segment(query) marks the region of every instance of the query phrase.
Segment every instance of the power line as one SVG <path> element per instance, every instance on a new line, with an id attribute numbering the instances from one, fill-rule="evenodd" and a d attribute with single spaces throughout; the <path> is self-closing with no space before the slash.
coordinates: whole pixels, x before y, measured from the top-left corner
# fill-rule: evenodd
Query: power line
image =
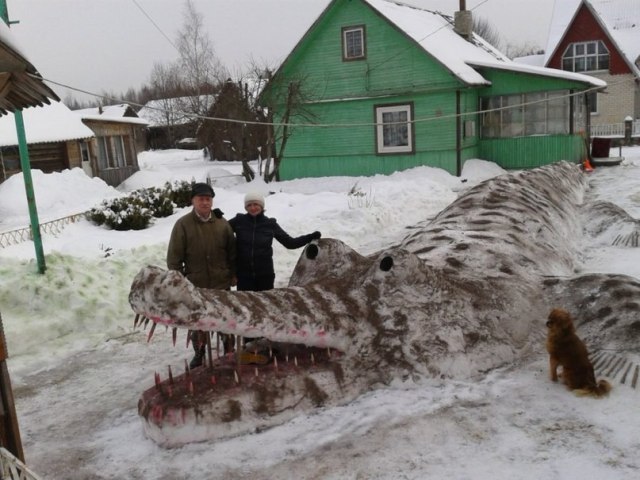
<path id="1" fill-rule="evenodd" d="M 256 121 L 241 120 L 217 117 L 212 117 L 168 109 L 146 106 L 146 108 L 165 113 L 171 113 L 194 119 L 250 125 L 268 125 L 277 127 L 338 128 L 369 127 L 382 125 L 376 122 L 322 124 L 324 123 L 275 123 Z M 414 124 L 458 117 L 462 118 L 470 116 L 524 107 L 525 106 L 566 98 L 574 97 L 586 93 L 598 91 L 601 87 L 592 87 L 582 91 L 555 96 L 550 99 L 544 99 L 521 103 L 507 106 L 475 111 L 420 118 L 401 122 L 397 122 L 397 124 Z M 141 107 L 145 106 L 137 103 L 97 94 L 54 81 L 46 78 L 40 78 L 46 82 L 81 93 L 117 103 L 127 103 L 132 106 Z M 624 83 L 623 79 L 622 81 L 608 84 L 614 86 L 618 83 Z M 383 125 L 390 125 L 394 123 L 386 123 Z"/>
<path id="2" fill-rule="evenodd" d="M 177 47 L 173 42 L 156 23 L 151 17 L 142 7 L 138 2 L 137 0 L 131 0 L 142 13 L 154 26 L 161 34 L 172 46 L 178 53 L 180 53 L 178 48 Z"/>
<path id="3" fill-rule="evenodd" d="M 428 33 L 423 37 L 417 40 L 417 43 L 420 44 L 429 37 L 436 34 L 441 30 L 452 26 L 445 16 L 445 15 L 439 12 L 425 9 L 412 5 L 400 2 L 395 2 L 400 5 L 431 13 L 435 15 L 440 15 L 448 23 L 443 23 L 440 27 Z M 369 67 L 369 72 L 374 70 L 394 59 L 400 54 L 414 47 L 410 44 L 392 55 L 376 64 Z M 484 0 L 470 10 L 473 11 L 489 1 L 490 0 Z"/>

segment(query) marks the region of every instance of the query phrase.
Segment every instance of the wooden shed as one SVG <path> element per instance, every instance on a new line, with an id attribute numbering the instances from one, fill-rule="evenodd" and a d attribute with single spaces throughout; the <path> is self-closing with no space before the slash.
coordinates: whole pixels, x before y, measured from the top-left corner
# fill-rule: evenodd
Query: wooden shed
<path id="1" fill-rule="evenodd" d="M 95 136 L 83 150 L 83 168 L 88 175 L 99 177 L 111 186 L 117 186 L 139 169 L 137 158 L 138 153 L 146 149 L 146 137 L 145 130 L 148 122 L 138 116 L 131 106 L 127 104 L 117 104 L 119 105 L 103 106 L 74 111 L 91 130 Z"/>

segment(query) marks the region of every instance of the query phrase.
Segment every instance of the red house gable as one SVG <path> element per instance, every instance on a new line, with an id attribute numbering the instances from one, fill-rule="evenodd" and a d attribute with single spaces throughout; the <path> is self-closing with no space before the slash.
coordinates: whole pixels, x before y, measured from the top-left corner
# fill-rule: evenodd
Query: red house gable
<path id="1" fill-rule="evenodd" d="M 568 27 L 563 37 L 545 66 L 557 69 L 562 69 L 562 56 L 569 45 L 573 43 L 580 42 L 602 40 L 609 51 L 609 73 L 613 75 L 618 74 L 627 74 L 632 73 L 624 59 L 614 44 L 595 18 L 590 10 L 582 3 L 571 23 Z"/>

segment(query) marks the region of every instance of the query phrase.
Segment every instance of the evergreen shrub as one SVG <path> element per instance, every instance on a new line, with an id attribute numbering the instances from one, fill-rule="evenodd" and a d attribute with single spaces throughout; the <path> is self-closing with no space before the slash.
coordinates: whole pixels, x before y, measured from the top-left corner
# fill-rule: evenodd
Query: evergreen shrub
<path id="1" fill-rule="evenodd" d="M 182 208 L 191 205 L 191 198 L 192 182 L 186 181 L 177 181 L 172 184 L 167 181 L 163 188 L 153 187 L 136 190 L 126 197 L 103 201 L 99 207 L 92 208 L 86 215 L 87 219 L 97 225 L 120 231 L 129 230 L 139 230 L 148 228 L 152 222 L 153 218 L 160 218 L 172 215 L 175 208 Z"/>

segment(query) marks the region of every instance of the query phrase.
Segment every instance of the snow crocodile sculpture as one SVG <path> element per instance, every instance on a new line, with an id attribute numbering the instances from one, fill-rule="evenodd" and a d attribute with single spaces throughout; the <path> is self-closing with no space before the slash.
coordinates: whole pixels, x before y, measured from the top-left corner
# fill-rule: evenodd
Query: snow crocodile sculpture
<path id="1" fill-rule="evenodd" d="M 637 246 L 639 223 L 611 203 L 584 204 L 589 179 L 577 165 L 563 162 L 533 170 L 502 175 L 470 188 L 432 220 L 412 227 L 407 237 L 397 245 L 364 257 L 337 239 L 323 239 L 304 248 L 287 287 L 264 292 L 216 291 L 196 288 L 178 273 L 151 266 L 143 268 L 133 280 L 129 300 L 137 318 L 152 322 L 149 339 L 158 323 L 176 329 L 195 329 L 262 338 L 245 348 L 264 364 L 239 363 L 231 354 L 208 361 L 207 365 L 163 380 L 156 374 L 156 383 L 139 399 L 139 412 L 147 436 L 165 447 L 259 431 L 317 407 L 346 403 L 368 390 L 387 386 L 392 380 L 415 381 L 424 376 L 470 379 L 534 353 L 544 355 L 545 320 L 551 307 L 563 307 L 580 319 L 579 332 L 592 351 L 612 346 L 637 353 L 640 337 L 640 281 L 623 275 L 577 275 L 581 245 L 587 234 L 590 244 L 610 237 L 621 245 Z"/>

